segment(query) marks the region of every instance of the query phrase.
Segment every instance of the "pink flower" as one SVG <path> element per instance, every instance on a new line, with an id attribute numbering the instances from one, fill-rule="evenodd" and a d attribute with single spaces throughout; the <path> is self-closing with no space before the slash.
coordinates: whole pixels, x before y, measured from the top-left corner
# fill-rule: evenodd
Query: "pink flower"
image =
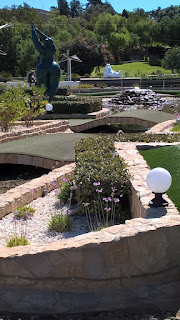
<path id="1" fill-rule="evenodd" d="M 67 182 L 68 180 L 65 178 L 62 179 L 63 182 Z"/>
<path id="2" fill-rule="evenodd" d="M 87 203 L 83 203 L 84 207 L 86 207 L 90 205 L 90 203 L 86 202 Z"/>
<path id="3" fill-rule="evenodd" d="M 120 199 L 118 198 L 114 198 L 114 202 L 117 203 L 121 202 L 120 201 Z"/>
<path id="4" fill-rule="evenodd" d="M 72 185 L 70 188 L 70 190 L 76 190 L 77 188 L 77 186 L 76 185 Z"/>
<path id="5" fill-rule="evenodd" d="M 111 211 L 111 208 L 110 207 L 106 207 L 103 209 L 107 212 Z"/>
<path id="6" fill-rule="evenodd" d="M 93 186 L 99 186 L 100 184 L 100 182 L 95 182 L 94 181 Z"/>
<path id="7" fill-rule="evenodd" d="M 99 189 L 96 189 L 97 194 L 98 193 L 102 193 L 103 189 L 103 188 Z"/>

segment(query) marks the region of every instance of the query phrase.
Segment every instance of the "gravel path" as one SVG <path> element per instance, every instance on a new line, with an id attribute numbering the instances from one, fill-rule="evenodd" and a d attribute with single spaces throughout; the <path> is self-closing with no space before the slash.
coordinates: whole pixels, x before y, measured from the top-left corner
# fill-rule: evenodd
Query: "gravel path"
<path id="1" fill-rule="evenodd" d="M 52 191 L 44 197 L 37 198 L 36 200 L 32 201 L 29 205 L 36 210 L 31 218 L 26 220 L 20 220 L 14 219 L 14 215 L 12 212 L 0 220 L 0 246 L 6 245 L 6 241 L 8 241 L 9 237 L 16 234 L 21 235 L 21 234 L 25 235 L 27 239 L 31 244 L 44 243 L 48 243 L 72 237 L 85 233 L 89 232 L 87 222 L 85 216 L 72 215 L 70 218 L 73 224 L 72 231 L 60 233 L 56 232 L 49 231 L 48 226 L 48 222 L 52 215 L 57 214 L 61 212 L 66 212 L 68 209 L 67 205 L 60 209 L 59 201 L 56 196 L 55 191 Z"/>

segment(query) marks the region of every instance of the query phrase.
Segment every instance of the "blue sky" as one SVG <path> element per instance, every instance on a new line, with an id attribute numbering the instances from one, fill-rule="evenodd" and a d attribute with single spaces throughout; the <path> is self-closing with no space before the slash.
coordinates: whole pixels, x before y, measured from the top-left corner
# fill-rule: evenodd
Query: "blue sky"
<path id="1" fill-rule="evenodd" d="M 117 12 L 121 13 L 123 9 L 125 9 L 129 11 L 134 11 L 132 10 L 138 8 L 142 8 L 146 11 L 149 11 L 153 9 L 157 9 L 158 5 L 162 8 L 164 8 L 168 7 L 172 5 L 180 5 L 180 0 L 179 1 L 173 0 L 153 0 L 149 1 L 141 0 L 128 0 L 124 1 L 118 0 L 109 0 L 108 2 L 110 3 Z M 10 7 L 13 5 L 18 5 L 16 6 L 23 4 L 23 2 L 27 3 L 30 6 L 36 8 L 47 10 L 52 6 L 57 6 L 57 0 L 25 0 L 23 1 L 19 0 L 13 1 L 15 0 L 0 0 L 0 8 L 2 8 L 6 6 Z M 85 4 L 88 2 L 85 0 L 80 0 L 81 4 Z M 102 0 L 103 3 L 106 0 Z M 70 0 L 67 2 L 70 3 Z"/>

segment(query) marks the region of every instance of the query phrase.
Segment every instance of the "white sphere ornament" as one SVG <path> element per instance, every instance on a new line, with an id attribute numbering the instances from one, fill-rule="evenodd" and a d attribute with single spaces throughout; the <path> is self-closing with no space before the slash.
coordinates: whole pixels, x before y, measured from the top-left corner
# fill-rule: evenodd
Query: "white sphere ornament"
<path id="1" fill-rule="evenodd" d="M 172 182 L 172 178 L 170 174 L 166 169 L 159 167 L 153 169 L 148 173 L 146 181 L 149 188 L 155 193 L 165 193 L 170 187 Z"/>
<path id="2" fill-rule="evenodd" d="M 46 108 L 47 113 L 48 112 L 50 112 L 54 109 L 53 108 L 52 104 L 48 103 L 45 108 Z"/>

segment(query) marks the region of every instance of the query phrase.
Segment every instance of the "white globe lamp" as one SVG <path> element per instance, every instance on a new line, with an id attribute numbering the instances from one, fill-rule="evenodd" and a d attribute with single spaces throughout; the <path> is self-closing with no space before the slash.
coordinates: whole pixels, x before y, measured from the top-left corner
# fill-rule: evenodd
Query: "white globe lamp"
<path id="1" fill-rule="evenodd" d="M 51 113 L 53 109 L 53 108 L 52 104 L 48 103 L 45 108 L 46 108 L 47 113 Z"/>
<path id="2" fill-rule="evenodd" d="M 159 167 L 152 169 L 148 174 L 146 180 L 148 186 L 152 191 L 155 195 L 155 198 L 153 199 L 149 202 L 149 206 L 154 207 L 163 207 L 168 206 L 168 202 L 164 199 L 163 200 L 162 194 L 166 192 L 170 187 L 172 182 L 172 178 L 170 174 L 166 169 Z"/>

